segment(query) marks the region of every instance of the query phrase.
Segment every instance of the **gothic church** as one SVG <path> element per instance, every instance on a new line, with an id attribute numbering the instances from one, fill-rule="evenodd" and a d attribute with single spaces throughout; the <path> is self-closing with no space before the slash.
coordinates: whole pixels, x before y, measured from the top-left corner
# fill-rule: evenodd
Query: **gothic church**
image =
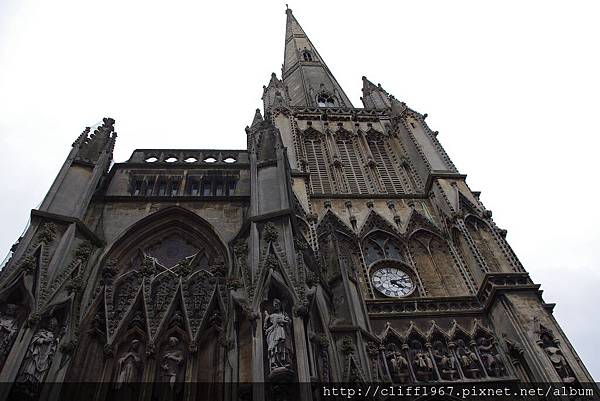
<path id="1" fill-rule="evenodd" d="M 543 301 L 539 285 L 532 281 L 476 192 L 471 190 L 425 122 L 427 115 L 418 113 L 363 76 L 362 107 L 355 108 L 292 12 L 288 8 L 282 76 L 272 75 L 263 92 L 264 110 L 257 110 L 250 126 L 246 127 L 247 149 L 136 149 L 126 162 L 111 164 L 117 135 L 111 117 L 79 135 L 40 207 L 31 211 L 31 225 L 13 248 L 12 256 L 0 273 L 0 382 L 5 382 L 0 401 L 16 396 L 60 400 L 62 382 L 89 382 L 89 400 L 104 401 L 126 394 L 131 399 L 158 400 L 166 387 L 173 399 L 255 400 L 276 399 L 280 396 L 252 383 L 388 382 L 393 383 L 536 382 L 585 383 L 593 380 L 552 315 L 553 305 Z M 288 399 L 305 400 L 320 398 L 308 385 Z M 130 383 L 151 383 L 135 388 Z"/>

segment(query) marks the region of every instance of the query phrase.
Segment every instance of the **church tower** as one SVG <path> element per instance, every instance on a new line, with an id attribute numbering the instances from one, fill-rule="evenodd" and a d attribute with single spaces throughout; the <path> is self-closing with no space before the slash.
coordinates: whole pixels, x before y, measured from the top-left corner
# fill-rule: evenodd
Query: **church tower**
<path id="1" fill-rule="evenodd" d="M 273 73 L 263 91 L 263 104 L 245 130 L 247 149 L 136 149 L 125 163 L 112 163 L 115 120 L 106 117 L 98 127 L 88 128 L 78 137 L 41 207 L 31 211 L 32 224 L 14 246 L 12 256 L 0 273 L 0 381 L 10 383 L 0 399 L 63 399 L 72 395 L 100 401 L 122 397 L 133 399 L 315 400 L 323 383 L 470 384 L 550 382 L 577 385 L 594 381 L 551 313 L 554 305 L 546 302 L 506 240 L 506 236 L 448 156 L 423 115 L 363 76 L 362 107 L 355 108 L 295 16 L 288 8 L 282 77 Z M 294 392 L 285 383 L 302 383 Z"/>

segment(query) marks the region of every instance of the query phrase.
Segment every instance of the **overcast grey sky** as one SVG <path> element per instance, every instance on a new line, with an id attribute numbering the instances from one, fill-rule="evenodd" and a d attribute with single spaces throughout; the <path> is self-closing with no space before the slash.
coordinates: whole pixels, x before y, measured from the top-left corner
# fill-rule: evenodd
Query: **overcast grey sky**
<path id="1" fill-rule="evenodd" d="M 467 174 L 470 188 L 482 191 L 481 198 L 500 227 L 508 229 L 508 239 L 535 282 L 541 283 L 546 302 L 558 302 L 555 315 L 594 377 L 600 379 L 598 304 L 600 300 L 600 209 L 597 205 L 598 118 L 600 86 L 599 17 L 600 3 L 593 1 L 367 1 L 289 1 L 293 12 L 356 107 L 360 106 L 361 75 L 365 75 L 414 109 L 429 114 L 428 122 L 461 172 Z M 27 222 L 30 209 L 39 205 L 76 137 L 86 127 L 108 116 L 115 118 L 118 135 L 114 161 L 125 161 L 135 148 L 245 148 L 244 127 L 249 124 L 271 72 L 281 73 L 285 24 L 284 1 L 168 1 L 1 0 L 0 7 L 0 180 L 3 191 L 0 201 L 0 252 L 6 253 Z"/>

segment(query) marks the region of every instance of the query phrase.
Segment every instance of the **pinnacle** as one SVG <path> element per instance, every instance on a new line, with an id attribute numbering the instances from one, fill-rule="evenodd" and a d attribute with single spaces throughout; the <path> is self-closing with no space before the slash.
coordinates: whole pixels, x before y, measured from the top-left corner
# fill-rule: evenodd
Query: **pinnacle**
<path id="1" fill-rule="evenodd" d="M 254 127 L 255 125 L 260 123 L 264 121 L 261 113 L 260 109 L 257 108 L 255 112 L 255 114 L 253 120 L 251 124 L 251 127 Z"/>

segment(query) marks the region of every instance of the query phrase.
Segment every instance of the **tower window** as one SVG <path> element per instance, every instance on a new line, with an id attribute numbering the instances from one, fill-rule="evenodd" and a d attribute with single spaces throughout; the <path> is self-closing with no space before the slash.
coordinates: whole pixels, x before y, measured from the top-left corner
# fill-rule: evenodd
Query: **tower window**
<path id="1" fill-rule="evenodd" d="M 170 196 L 176 196 L 178 193 L 180 184 L 178 179 L 175 179 L 171 181 L 170 186 Z"/>
<path id="2" fill-rule="evenodd" d="M 152 196 L 153 194 L 155 180 L 153 178 L 149 178 L 146 185 L 145 195 L 148 196 Z"/>
<path id="3" fill-rule="evenodd" d="M 227 182 L 227 187 L 228 195 L 231 196 L 235 193 L 235 189 L 236 183 L 234 179 L 229 179 Z"/>
<path id="4" fill-rule="evenodd" d="M 210 180 L 205 179 L 203 182 L 202 187 L 202 195 L 205 196 L 211 196 L 212 194 L 212 181 Z"/>
<path id="5" fill-rule="evenodd" d="M 160 196 L 164 196 L 166 193 L 166 183 L 162 178 L 160 181 L 159 179 L 158 190 L 158 195 Z"/>
<path id="6" fill-rule="evenodd" d="M 141 193 L 143 183 L 143 179 L 141 178 L 137 178 L 134 180 L 133 187 L 133 195 L 135 196 L 139 196 Z"/>
<path id="7" fill-rule="evenodd" d="M 306 50 L 304 50 L 303 53 L 303 57 L 304 61 L 313 61 L 312 55 L 310 51 Z"/>
<path id="8" fill-rule="evenodd" d="M 318 106 L 321 107 L 334 107 L 335 105 L 335 101 L 333 97 L 331 95 L 327 94 L 320 94 L 317 99 Z"/>
<path id="9" fill-rule="evenodd" d="M 216 180 L 214 184 L 215 186 L 215 196 L 222 196 L 224 195 L 223 190 L 223 181 L 219 180 Z"/>
<path id="10" fill-rule="evenodd" d="M 189 194 L 193 196 L 198 196 L 200 187 L 199 182 L 197 179 L 190 179 L 189 184 Z"/>

